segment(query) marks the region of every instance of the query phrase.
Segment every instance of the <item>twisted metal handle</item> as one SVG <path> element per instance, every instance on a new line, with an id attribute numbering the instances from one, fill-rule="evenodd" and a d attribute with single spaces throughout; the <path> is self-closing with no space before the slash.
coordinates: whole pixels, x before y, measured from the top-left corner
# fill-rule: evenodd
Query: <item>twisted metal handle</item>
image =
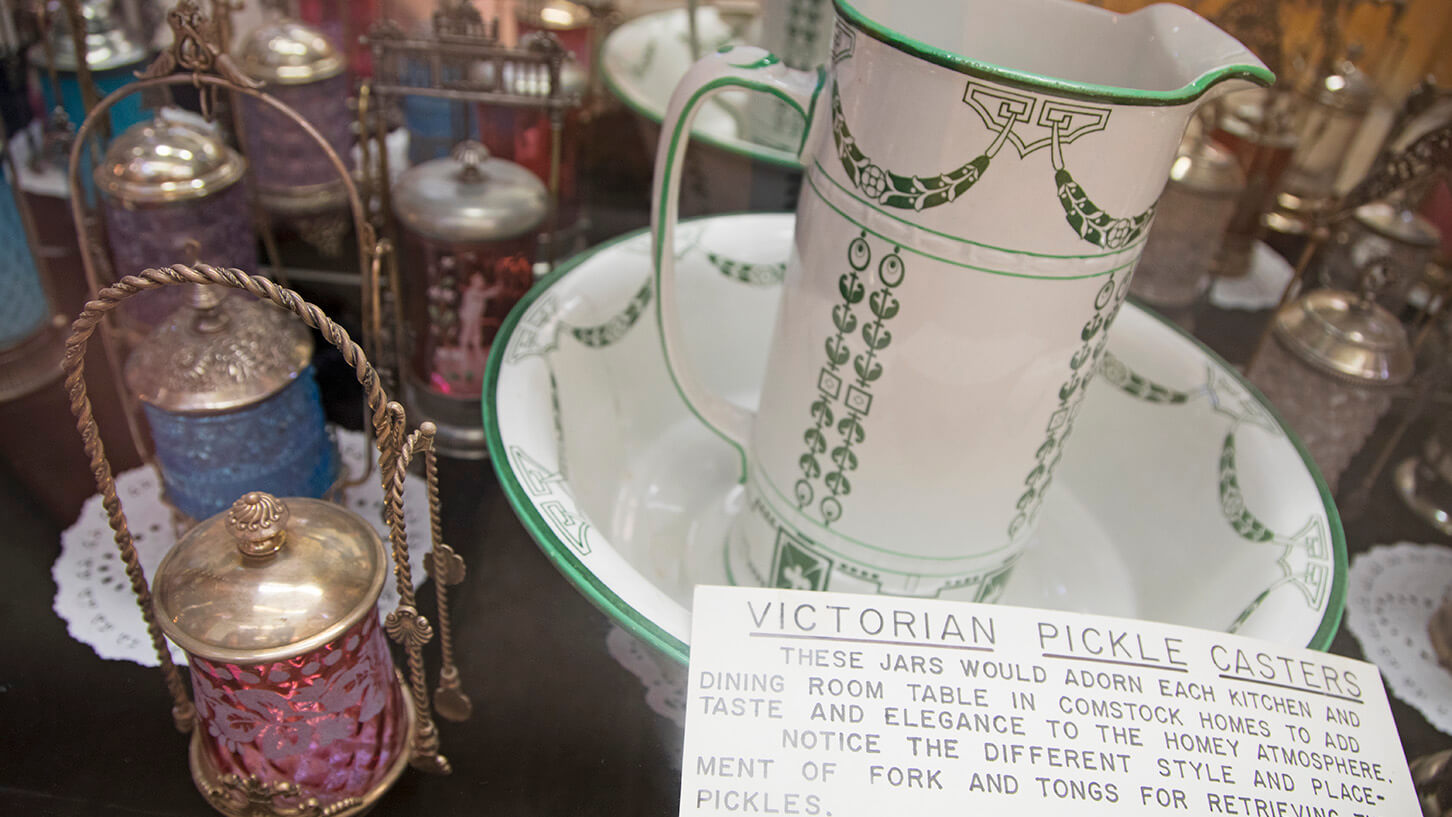
<path id="1" fill-rule="evenodd" d="M 102 442 L 85 383 L 85 356 L 89 340 L 105 317 L 131 296 L 170 285 L 211 284 L 243 290 L 292 312 L 336 347 L 354 370 L 365 396 L 380 442 L 396 437 L 383 431 L 387 423 L 404 423 L 401 406 L 392 416 L 383 385 L 359 345 L 321 310 L 294 291 L 279 286 L 265 278 L 249 275 L 237 269 L 221 269 L 207 265 L 176 265 L 163 269 L 148 269 L 138 276 L 128 276 L 98 292 L 73 323 L 62 363 L 69 401 L 125 570 L 160 662 L 166 685 L 173 701 L 173 718 L 179 731 L 190 732 L 196 713 L 153 611 L 150 588 L 116 490 L 113 473 Z M 401 505 L 384 503 L 396 555 L 402 551 L 403 574 L 407 576 L 407 547 Z M 380 449 L 380 464 L 385 492 L 394 481 L 393 469 L 402 468 L 396 446 L 391 453 Z"/>

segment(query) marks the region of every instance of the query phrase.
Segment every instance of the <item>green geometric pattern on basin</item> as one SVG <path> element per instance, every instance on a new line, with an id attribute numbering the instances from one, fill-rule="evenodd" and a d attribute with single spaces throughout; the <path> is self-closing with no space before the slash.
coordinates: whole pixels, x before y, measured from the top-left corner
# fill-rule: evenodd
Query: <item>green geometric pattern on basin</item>
<path id="1" fill-rule="evenodd" d="M 1275 539 L 1275 534 L 1259 521 L 1245 506 L 1243 497 L 1236 473 L 1236 458 L 1234 428 L 1224 438 L 1219 465 L 1219 496 L 1222 512 L 1231 526 L 1241 537 L 1254 542 L 1266 542 Z"/>
<path id="2" fill-rule="evenodd" d="M 606 347 L 623 338 L 645 312 L 654 295 L 654 279 L 647 279 L 629 302 L 618 312 L 603 322 L 585 327 L 569 327 L 570 334 L 584 345 L 596 348 Z M 754 263 L 735 260 L 717 253 L 706 251 L 705 255 L 712 265 L 727 277 L 743 283 L 758 286 L 772 286 L 780 284 L 785 274 L 785 263 Z"/>
<path id="3" fill-rule="evenodd" d="M 728 277 L 747 284 L 762 286 L 778 285 L 784 280 L 786 267 L 786 262 L 768 263 L 755 263 L 739 261 L 722 256 L 714 252 L 706 251 L 706 257 L 715 268 Z"/>
<path id="4" fill-rule="evenodd" d="M 842 301 L 833 307 L 831 318 L 836 332 L 825 340 L 826 365 L 818 372 L 817 394 L 808 408 L 812 423 L 802 434 L 807 450 L 797 461 L 802 474 L 792 489 L 797 506 L 803 510 L 815 502 L 822 522 L 829 526 L 843 515 L 842 498 L 852 492 L 850 475 L 861 464 L 855 448 L 866 439 L 864 420 L 870 412 L 873 400 L 872 386 L 885 371 L 878 354 L 890 346 L 893 334 L 885 325 L 900 312 L 901 303 L 892 293 L 905 280 L 906 268 L 897 246 L 878 261 L 876 277 L 879 286 L 869 297 L 863 275 L 872 263 L 873 252 L 865 231 L 850 242 L 846 253 L 849 270 L 839 277 L 838 288 Z M 865 298 L 870 317 L 861 321 L 855 311 Z M 853 355 L 853 336 L 860 325 L 862 350 Z M 837 445 L 831 445 L 827 439 L 834 428 L 838 435 Z M 829 455 L 830 465 L 824 466 L 819 456 Z"/>
<path id="5" fill-rule="evenodd" d="M 1263 523 L 1247 505 L 1238 474 L 1237 435 L 1244 429 L 1252 427 L 1280 438 L 1286 435 L 1282 426 L 1253 395 L 1227 373 L 1208 366 L 1204 386 L 1191 392 L 1168 389 L 1134 372 L 1108 352 L 1100 366 L 1101 376 L 1125 392 L 1146 402 L 1168 406 L 1185 404 L 1193 395 L 1206 394 L 1215 413 L 1231 420 L 1222 442 L 1217 467 L 1218 504 L 1226 524 L 1244 541 L 1281 549 L 1275 563 L 1282 575 L 1258 591 L 1226 630 L 1237 633 L 1275 590 L 1288 584 L 1298 590 L 1311 610 L 1323 609 L 1332 590 L 1335 573 L 1335 554 L 1325 520 L 1314 516 L 1307 519 L 1293 536 L 1282 536 Z"/>
<path id="6" fill-rule="evenodd" d="M 653 297 L 653 279 L 647 279 L 624 308 L 604 322 L 587 327 L 572 327 L 569 332 L 584 345 L 597 348 L 609 346 L 623 337 L 638 321 L 645 312 Z"/>
<path id="7" fill-rule="evenodd" d="M 1110 352 L 1105 351 L 1099 365 L 1099 377 L 1112 384 L 1125 393 L 1146 402 L 1153 403 L 1181 404 L 1187 402 L 1190 396 L 1187 392 L 1172 389 L 1152 381 L 1134 372 Z"/>
<path id="8" fill-rule="evenodd" d="M 1326 601 L 1334 576 L 1334 559 L 1329 535 L 1321 519 L 1312 517 L 1291 537 L 1282 537 L 1263 524 L 1245 505 L 1237 475 L 1235 435 L 1240 423 L 1236 423 L 1226 435 L 1220 460 L 1220 497 L 1222 510 L 1227 521 L 1237 533 L 1248 541 L 1265 543 L 1282 550 L 1276 560 L 1282 576 L 1259 592 L 1228 627 L 1227 632 L 1237 632 L 1274 591 L 1285 584 L 1298 589 L 1311 609 L 1319 609 Z"/>

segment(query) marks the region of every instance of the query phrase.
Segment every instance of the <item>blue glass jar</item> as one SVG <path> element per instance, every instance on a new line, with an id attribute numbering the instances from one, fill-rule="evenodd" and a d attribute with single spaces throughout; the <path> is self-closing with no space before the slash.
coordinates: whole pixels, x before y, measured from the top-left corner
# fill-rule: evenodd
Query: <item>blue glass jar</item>
<path id="1" fill-rule="evenodd" d="M 142 40 L 126 30 L 113 0 L 83 0 L 80 5 L 86 27 L 85 46 L 86 63 L 101 98 L 134 81 L 136 72 L 145 68 L 150 52 Z M 47 113 L 60 106 L 74 125 L 79 126 L 86 116 L 79 75 L 80 60 L 71 34 L 68 15 L 60 8 L 52 10 L 54 23 L 50 33 L 50 53 L 55 59 L 52 67 L 44 44 L 35 45 L 30 52 L 30 61 L 37 69 L 42 97 Z M 140 93 L 123 99 L 110 109 L 112 133 L 118 133 L 147 118 Z"/>
<path id="2" fill-rule="evenodd" d="M 41 330 L 50 318 L 51 311 L 33 254 L 15 192 L 5 174 L 0 173 L 0 351 L 15 347 Z"/>
<path id="3" fill-rule="evenodd" d="M 41 276 L 41 267 L 33 253 L 23 196 L 12 186 L 8 172 L 0 172 L 0 402 L 14 399 L 35 391 L 59 376 L 64 339 L 53 319 L 53 309 Z"/>
<path id="4" fill-rule="evenodd" d="M 138 346 L 126 363 L 125 383 L 140 400 L 149 426 L 168 502 L 194 520 L 204 519 L 228 508 L 238 496 L 257 489 L 279 496 L 321 498 L 330 491 L 339 471 L 310 362 L 313 346 L 311 335 L 296 318 L 271 304 L 233 295 L 214 286 L 198 285 L 192 288 L 187 306 L 174 313 Z"/>

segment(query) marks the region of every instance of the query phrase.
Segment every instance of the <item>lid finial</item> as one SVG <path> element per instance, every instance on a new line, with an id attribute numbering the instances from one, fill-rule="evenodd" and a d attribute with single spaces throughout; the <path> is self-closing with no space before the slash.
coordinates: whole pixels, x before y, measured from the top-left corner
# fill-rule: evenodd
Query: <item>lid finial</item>
<path id="1" fill-rule="evenodd" d="M 284 545 L 286 536 L 285 531 L 289 516 L 287 506 L 270 494 L 259 491 L 252 491 L 235 501 L 228 513 L 226 526 L 235 539 L 237 548 L 244 556 L 256 558 L 272 556 Z"/>
<path id="2" fill-rule="evenodd" d="M 490 154 L 486 146 L 477 140 L 466 140 L 455 145 L 450 154 L 451 158 L 462 165 L 460 179 L 464 181 L 475 182 L 483 179 L 482 165 L 490 158 Z"/>

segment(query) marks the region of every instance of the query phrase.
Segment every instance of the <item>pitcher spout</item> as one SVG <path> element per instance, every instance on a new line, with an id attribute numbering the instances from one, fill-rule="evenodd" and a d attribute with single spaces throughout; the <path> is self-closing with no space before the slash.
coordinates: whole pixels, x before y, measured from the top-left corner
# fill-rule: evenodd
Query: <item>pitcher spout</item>
<path id="1" fill-rule="evenodd" d="M 905 52 L 952 69 L 1063 96 L 1133 105 L 1190 106 L 1238 87 L 1269 86 L 1275 75 L 1245 45 L 1187 8 L 1162 2 L 1125 15 L 1070 0 L 960 0 L 908 3 L 897 0 L 833 0 L 839 15 L 871 36 Z"/>
<path id="2" fill-rule="evenodd" d="M 1171 93 L 1184 101 L 1199 104 L 1232 91 L 1255 87 L 1267 87 L 1275 83 L 1275 76 L 1259 58 L 1239 41 L 1204 18 L 1184 7 L 1165 3 L 1148 6 L 1123 17 L 1124 22 L 1138 31 L 1145 48 L 1153 50 L 1164 62 L 1162 69 L 1170 84 L 1176 86 Z"/>

